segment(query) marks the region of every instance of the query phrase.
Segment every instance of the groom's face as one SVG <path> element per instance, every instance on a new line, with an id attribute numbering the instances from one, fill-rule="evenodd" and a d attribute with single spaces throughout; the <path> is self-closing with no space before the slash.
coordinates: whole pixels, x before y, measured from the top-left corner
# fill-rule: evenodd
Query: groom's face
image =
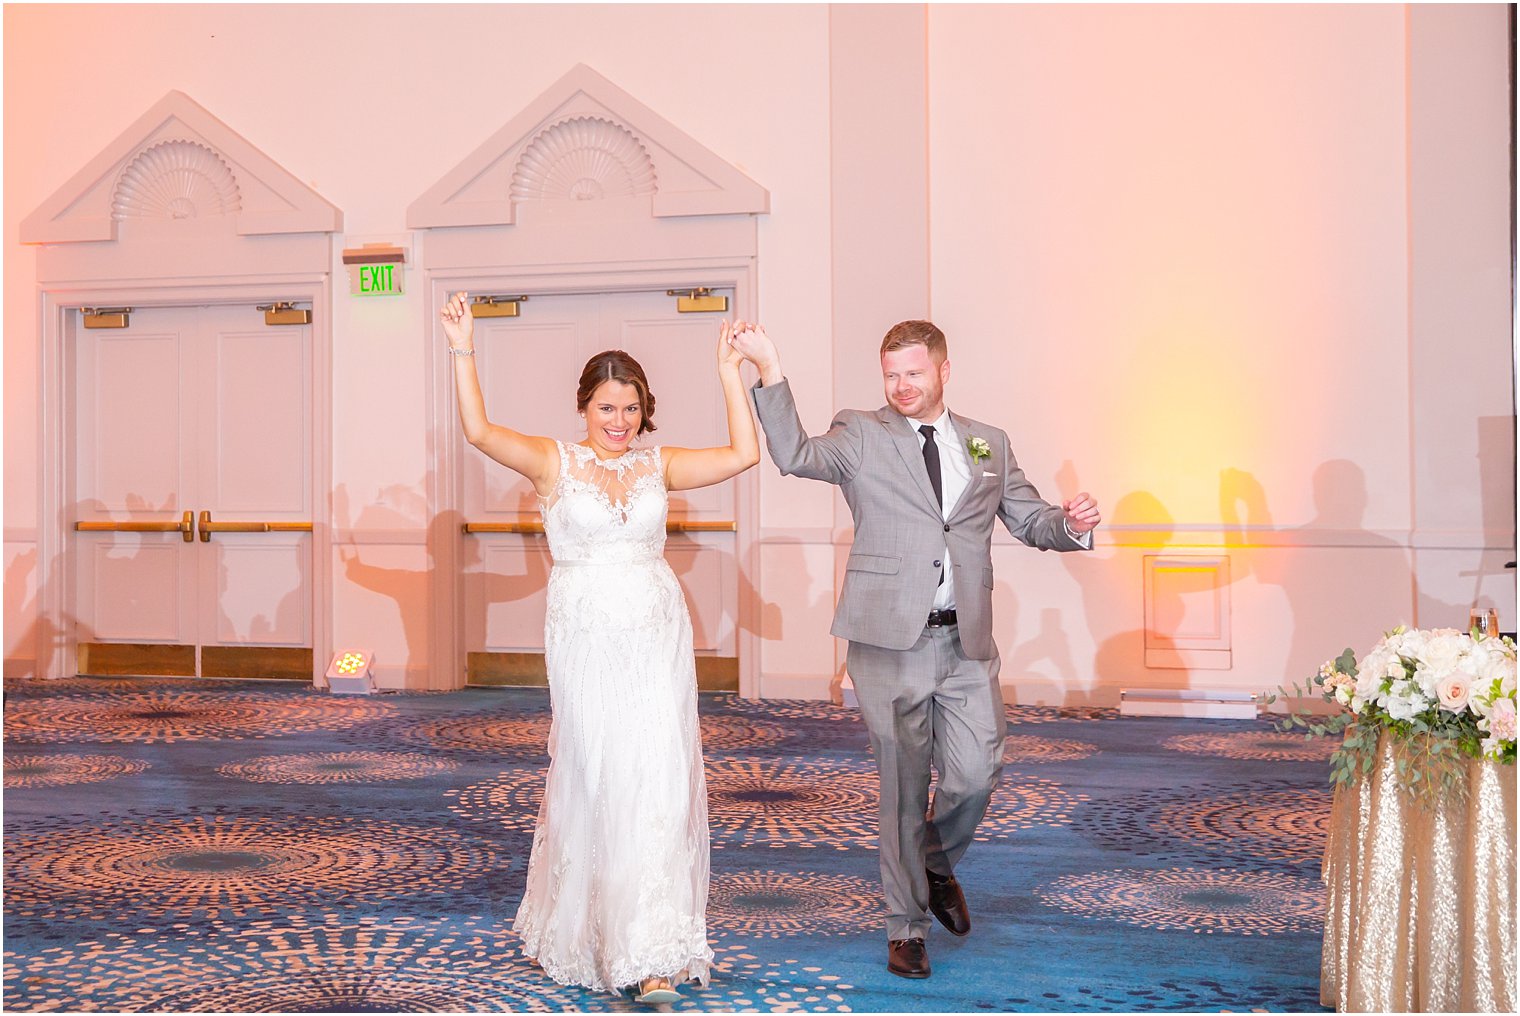
<path id="1" fill-rule="evenodd" d="M 921 422 L 932 422 L 943 413 L 943 387 L 948 378 L 950 365 L 947 359 L 936 362 L 925 345 L 912 345 L 883 353 L 881 358 L 885 394 L 889 405 L 903 416 Z"/>

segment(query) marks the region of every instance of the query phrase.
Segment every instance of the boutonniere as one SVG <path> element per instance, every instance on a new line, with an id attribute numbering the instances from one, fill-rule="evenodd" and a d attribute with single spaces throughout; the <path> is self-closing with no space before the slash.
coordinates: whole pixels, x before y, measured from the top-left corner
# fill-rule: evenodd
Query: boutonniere
<path id="1" fill-rule="evenodd" d="M 974 465 L 982 459 L 990 457 L 991 450 L 986 440 L 980 437 L 968 437 L 965 444 Z"/>

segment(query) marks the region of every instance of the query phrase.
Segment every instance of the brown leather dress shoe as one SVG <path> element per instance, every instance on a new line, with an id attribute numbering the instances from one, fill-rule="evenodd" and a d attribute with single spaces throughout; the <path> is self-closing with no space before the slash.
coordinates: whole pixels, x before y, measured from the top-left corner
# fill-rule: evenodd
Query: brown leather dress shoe
<path id="1" fill-rule="evenodd" d="M 919 938 L 911 938 L 902 940 L 890 940 L 888 946 L 888 971 L 902 977 L 916 979 L 928 978 L 931 971 L 924 940 Z"/>
<path id="2" fill-rule="evenodd" d="M 967 905 L 958 880 L 953 876 L 940 876 L 932 872 L 926 872 L 928 877 L 929 899 L 929 909 L 944 927 L 956 936 L 965 936 L 969 932 L 971 924 Z"/>

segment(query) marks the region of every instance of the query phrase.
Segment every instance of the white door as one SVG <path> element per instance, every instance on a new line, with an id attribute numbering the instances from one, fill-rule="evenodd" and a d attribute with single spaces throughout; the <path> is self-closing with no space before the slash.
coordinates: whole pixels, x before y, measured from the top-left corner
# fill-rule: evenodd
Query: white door
<path id="1" fill-rule="evenodd" d="M 624 349 L 642 364 L 657 402 L 654 420 L 659 429 L 640 443 L 702 448 L 727 441 L 726 409 L 716 375 L 716 341 L 722 313 L 679 313 L 676 299 L 661 291 L 530 297 L 516 317 L 479 317 L 475 320 L 477 365 L 490 418 L 524 431 L 576 442 L 586 435 L 574 401 L 580 371 L 591 356 L 606 349 Z M 467 679 L 471 683 L 541 683 L 545 678 L 542 656 L 545 589 L 550 562 L 532 487 L 526 480 L 484 458 L 456 433 L 462 464 L 459 500 L 466 525 L 462 558 Z M 737 640 L 738 584 L 735 480 L 705 489 L 672 493 L 666 555 L 685 592 L 693 623 L 699 683 L 704 689 L 738 689 Z M 732 291 L 714 290 L 713 295 L 733 297 Z"/>
<path id="2" fill-rule="evenodd" d="M 81 673 L 310 679 L 312 674 L 310 325 L 270 326 L 252 305 L 134 310 L 125 329 L 88 329 L 75 322 L 74 417 L 74 615 Z"/>

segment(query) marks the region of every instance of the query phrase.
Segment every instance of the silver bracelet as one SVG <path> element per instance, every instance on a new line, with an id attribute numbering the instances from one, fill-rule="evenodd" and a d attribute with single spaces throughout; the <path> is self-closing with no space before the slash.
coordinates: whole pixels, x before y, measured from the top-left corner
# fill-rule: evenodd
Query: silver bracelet
<path id="1" fill-rule="evenodd" d="M 476 350 L 472 347 L 468 349 L 461 349 L 450 346 L 448 349 L 449 354 L 453 356 L 473 356 Z"/>

